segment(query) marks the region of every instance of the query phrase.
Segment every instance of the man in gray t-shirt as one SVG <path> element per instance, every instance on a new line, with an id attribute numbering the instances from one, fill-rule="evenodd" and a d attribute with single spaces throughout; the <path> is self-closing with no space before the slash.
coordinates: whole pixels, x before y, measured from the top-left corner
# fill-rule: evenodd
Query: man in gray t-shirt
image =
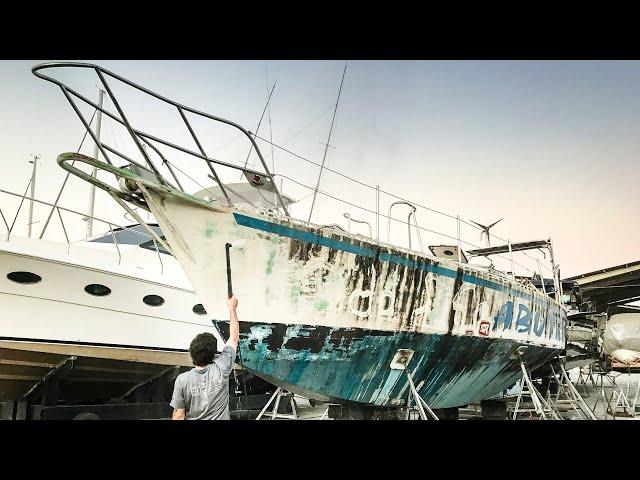
<path id="1" fill-rule="evenodd" d="M 217 349 L 217 341 L 215 336 L 210 333 L 204 333 L 197 335 L 191 343 L 189 350 L 195 367 L 190 370 L 179 375 L 175 382 L 173 396 L 170 404 L 174 409 L 173 420 L 230 420 L 229 403 L 229 376 L 232 371 L 238 346 L 239 329 L 236 309 L 239 301 L 233 296 L 228 301 L 230 313 L 230 337 L 219 355 L 215 356 Z"/>

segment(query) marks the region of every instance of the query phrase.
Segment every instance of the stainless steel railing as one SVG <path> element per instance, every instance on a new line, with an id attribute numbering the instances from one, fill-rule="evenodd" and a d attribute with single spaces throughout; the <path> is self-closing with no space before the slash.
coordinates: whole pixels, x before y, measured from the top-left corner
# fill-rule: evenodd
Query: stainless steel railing
<path id="1" fill-rule="evenodd" d="M 51 207 L 57 213 L 67 246 L 67 250 L 74 243 L 85 241 L 85 237 L 75 241 L 70 240 L 66 223 L 61 212 L 71 213 L 85 222 L 89 218 L 95 221 L 106 225 L 115 245 L 119 266 L 122 261 L 122 252 L 119 245 L 114 227 L 122 231 L 126 231 L 142 237 L 141 243 L 146 240 L 153 240 L 162 274 L 164 271 L 164 266 L 158 245 L 154 237 L 147 233 L 141 232 L 134 228 L 138 225 L 129 226 L 123 225 L 107 220 L 55 204 L 27 196 L 26 193 L 22 194 L 15 193 L 4 189 L 0 189 L 0 193 L 21 199 L 10 226 L 7 221 L 4 212 L 0 206 L 0 215 L 6 228 L 6 240 L 10 242 L 11 236 L 18 224 L 17 221 L 23 205 L 25 201 L 33 202 L 37 204 L 45 205 Z M 39 239 L 43 238 L 45 232 L 49 222 L 43 226 Z"/>
<path id="2" fill-rule="evenodd" d="M 266 175 L 270 180 L 284 214 L 289 215 L 287 208 L 261 152 L 251 133 L 235 122 L 188 107 L 165 97 L 97 65 L 79 62 L 52 62 L 38 65 L 32 68 L 32 72 L 39 78 L 58 85 L 98 147 L 107 162 L 113 165 L 108 152 L 142 168 L 144 167 L 121 151 L 107 145 L 100 140 L 82 114 L 73 98 L 80 100 L 98 110 L 126 128 L 147 165 L 153 172 L 160 184 L 167 184 L 143 146 L 143 142 L 150 146 L 160 157 L 179 187 L 182 188 L 171 164 L 163 154 L 153 145 L 152 141 L 202 160 L 204 161 L 222 192 L 229 206 L 233 204 L 213 165 L 215 164 L 261 176 Z M 176 108 L 180 117 L 197 147 L 197 151 L 173 143 L 133 127 L 113 92 L 107 78 L 118 81 L 140 92 Z M 185 112 L 232 127 L 241 131 L 250 142 L 260 159 L 264 172 L 257 171 L 209 157 Z M 65 83 L 42 72 L 54 68 L 78 68 L 92 70 L 97 76 L 117 111 L 116 115 L 101 107 Z"/>

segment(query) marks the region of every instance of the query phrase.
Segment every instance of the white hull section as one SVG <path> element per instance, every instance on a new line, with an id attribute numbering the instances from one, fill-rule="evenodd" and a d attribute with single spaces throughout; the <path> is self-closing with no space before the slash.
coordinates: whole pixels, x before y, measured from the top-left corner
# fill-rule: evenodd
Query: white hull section
<path id="1" fill-rule="evenodd" d="M 607 324 L 604 335 L 604 343 L 603 347 L 606 354 L 610 356 L 614 359 L 626 363 L 632 363 L 640 361 L 640 314 L 636 313 L 625 313 L 621 314 L 612 315 Z"/>
<path id="2" fill-rule="evenodd" d="M 206 332 L 214 333 L 221 340 L 211 323 L 209 315 L 199 315 L 193 312 L 194 305 L 201 303 L 197 296 L 179 276 L 171 276 L 169 263 L 177 263 L 172 257 L 165 255 L 165 275 L 133 266 L 124 267 L 116 263 L 112 252 L 102 252 L 98 249 L 71 246 L 68 254 L 66 245 L 52 241 L 17 239 L 0 243 L 0 339 L 9 340 L 55 342 L 121 348 L 139 348 L 186 351 L 195 334 Z M 6 277 L 10 272 L 32 272 L 42 277 L 40 282 L 32 284 L 17 283 Z M 112 292 L 105 296 L 95 296 L 84 291 L 88 284 L 106 285 Z M 157 307 L 144 304 L 143 298 L 148 295 L 161 296 L 165 303 Z M 174 285 L 150 280 L 149 278 L 168 280 L 175 278 Z M 144 255 L 157 256 L 156 252 L 144 251 Z"/>
<path id="3" fill-rule="evenodd" d="M 239 312 L 241 321 L 355 328 L 385 331 L 406 331 L 430 334 L 468 335 L 516 340 L 523 343 L 556 349 L 564 348 L 566 314 L 560 306 L 536 289 L 517 284 L 503 275 L 496 275 L 465 264 L 461 265 L 421 254 L 381 246 L 379 258 L 375 256 L 376 245 L 368 238 L 339 234 L 329 229 L 308 228 L 302 224 L 276 217 L 214 206 L 204 201 L 153 190 L 148 184 L 145 196 L 172 249 L 211 316 L 216 319 L 227 319 L 225 243 L 245 239 L 244 251 L 231 251 L 233 288 L 240 300 Z"/>

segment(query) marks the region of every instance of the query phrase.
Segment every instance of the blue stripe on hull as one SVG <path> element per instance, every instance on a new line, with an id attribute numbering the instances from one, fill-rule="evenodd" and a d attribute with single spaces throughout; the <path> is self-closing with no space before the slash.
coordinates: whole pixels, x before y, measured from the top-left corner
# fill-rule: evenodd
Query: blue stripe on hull
<path id="1" fill-rule="evenodd" d="M 295 392 L 321 400 L 341 402 L 354 402 L 384 406 L 402 405 L 407 397 L 407 380 L 402 371 L 391 370 L 389 364 L 399 348 L 409 348 L 416 352 L 409 366 L 417 386 L 423 382 L 418 391 L 433 408 L 443 408 L 463 405 L 492 397 L 513 384 L 520 376 L 520 367 L 510 357 L 521 344 L 512 340 L 482 338 L 478 337 L 378 331 L 347 328 L 241 322 L 241 337 L 240 348 L 245 367 L 268 380 Z M 557 354 L 558 350 L 530 345 L 523 355 L 528 368 L 536 368 Z M 216 322 L 225 336 L 228 331 L 228 323 Z"/>

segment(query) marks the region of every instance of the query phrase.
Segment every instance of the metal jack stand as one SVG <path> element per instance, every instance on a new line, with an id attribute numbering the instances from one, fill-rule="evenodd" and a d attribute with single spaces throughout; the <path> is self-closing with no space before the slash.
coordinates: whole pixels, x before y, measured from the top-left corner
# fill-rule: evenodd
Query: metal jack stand
<path id="1" fill-rule="evenodd" d="M 410 389 L 406 407 L 410 406 L 412 396 L 415 401 L 419 414 L 421 420 L 428 420 L 430 416 L 434 420 L 439 420 L 437 416 L 422 397 L 418 393 L 413 381 L 412 377 L 407 367 L 415 351 L 408 349 L 399 349 L 396 353 L 389 367 L 394 370 L 404 370 L 407 377 Z"/>
<path id="2" fill-rule="evenodd" d="M 596 389 L 596 381 L 594 377 L 593 378 L 592 365 L 590 364 L 579 368 L 579 373 L 578 378 L 576 383 L 579 387 L 581 384 L 584 391 L 584 396 L 588 398 L 589 394 L 587 386 L 587 382 L 591 382 L 593 389 Z"/>
<path id="3" fill-rule="evenodd" d="M 274 406 L 271 412 L 271 421 L 277 418 L 290 419 L 297 420 L 297 412 L 294 397 L 293 399 L 293 394 L 284 390 L 279 386 L 267 403 L 263 408 L 256 418 L 256 420 L 260 420 L 267 410 L 270 405 L 275 401 Z M 282 396 L 289 398 L 293 414 L 282 414 L 278 413 L 278 409 Z"/>
<path id="4" fill-rule="evenodd" d="M 612 400 L 615 399 L 613 406 L 613 413 L 619 412 L 618 407 L 622 408 L 622 412 L 618 413 L 621 415 L 632 416 L 636 415 L 635 414 L 634 408 L 630 405 L 628 397 L 629 391 L 629 387 L 628 385 L 626 394 L 622 388 L 623 387 L 618 387 L 618 389 L 613 392 Z"/>
<path id="5" fill-rule="evenodd" d="M 583 417 L 588 420 L 597 420 L 597 418 L 593 412 L 584 401 L 570 379 L 564 365 L 563 359 L 559 358 L 558 372 L 554 369 L 553 365 L 550 365 L 553 376 L 558 386 L 558 391 L 555 398 L 554 403 L 556 410 L 559 404 L 566 404 L 571 406 L 579 416 L 577 417 Z M 560 398 L 562 394 L 565 398 L 564 399 Z"/>
<path id="6" fill-rule="evenodd" d="M 613 384 L 615 388 L 612 395 L 612 400 L 616 399 L 613 406 L 614 412 L 613 410 L 614 415 L 617 412 L 622 415 L 628 416 L 630 417 L 635 416 L 635 405 L 637 401 L 638 389 L 636 389 L 636 394 L 634 400 L 633 405 L 630 404 L 631 386 L 631 373 L 629 367 L 628 374 L 628 379 L 626 389 L 621 386 L 618 386 L 614 378 Z M 622 407 L 622 413 L 617 409 Z"/>
<path id="7" fill-rule="evenodd" d="M 635 393 L 633 401 L 630 408 L 634 415 L 634 417 L 637 412 L 637 408 L 638 398 L 640 394 L 640 380 L 636 385 Z M 631 386 L 631 367 L 629 367 L 628 372 L 627 395 L 627 399 L 630 399 L 631 391 L 630 392 Z"/>
<path id="8" fill-rule="evenodd" d="M 638 409 L 638 398 L 640 394 L 640 379 L 636 385 L 636 388 L 633 402 L 631 406 L 632 411 L 634 414 L 637 413 Z M 627 398 L 630 398 L 631 378 L 631 370 L 629 366 L 628 376 L 629 374 L 629 380 L 627 386 Z"/>
<path id="9" fill-rule="evenodd" d="M 519 413 L 536 413 L 541 419 L 545 420 L 549 419 L 560 420 L 560 418 L 548 402 L 542 397 L 533 384 L 531 380 L 521 355 L 527 347 L 525 346 L 520 346 L 511 358 L 519 360 L 521 369 L 523 374 L 521 382 L 522 387 L 518 395 L 512 418 L 513 420 L 517 419 Z M 524 396 L 529 396 L 533 404 L 534 408 L 521 408 L 522 400 Z"/>
<path id="10" fill-rule="evenodd" d="M 327 405 L 327 408 L 321 417 L 320 420 L 324 420 L 328 418 L 329 418 L 329 413 L 330 405 Z"/>
<path id="11" fill-rule="evenodd" d="M 605 419 L 607 415 L 611 415 L 612 419 L 615 420 L 615 414 L 609 398 L 604 389 L 604 378 L 606 377 L 615 389 L 614 382 L 610 379 L 607 372 L 595 372 L 599 376 L 596 380 L 596 386 L 600 385 L 600 394 L 595 403 L 593 407 L 593 411 L 595 412 L 597 406 L 602 398 L 604 404 L 605 410 Z"/>

